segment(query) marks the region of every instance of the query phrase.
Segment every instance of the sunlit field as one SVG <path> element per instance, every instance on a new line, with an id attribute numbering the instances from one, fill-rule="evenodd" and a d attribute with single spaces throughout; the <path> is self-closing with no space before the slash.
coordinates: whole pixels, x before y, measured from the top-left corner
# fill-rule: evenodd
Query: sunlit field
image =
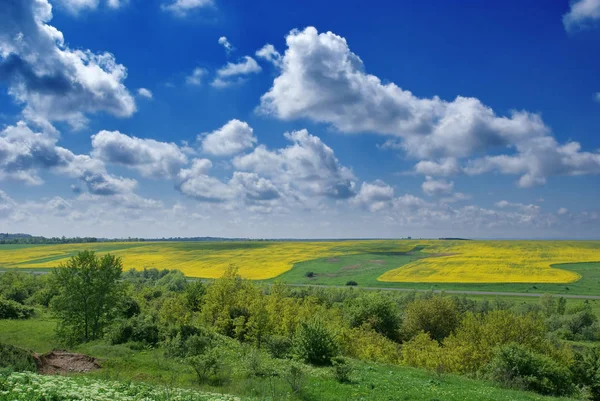
<path id="1" fill-rule="evenodd" d="M 212 278 L 220 277 L 231 264 L 237 266 L 242 277 L 255 280 L 271 279 L 291 270 L 295 264 L 319 259 L 351 256 L 347 263 L 335 268 L 336 259 L 323 259 L 323 273 L 319 267 L 313 268 L 316 276 L 325 278 L 340 275 L 331 269 L 343 271 L 344 281 L 371 274 L 373 281 L 396 283 L 570 283 L 578 280 L 581 276 L 573 271 L 560 269 L 560 264 L 586 262 L 600 262 L 600 242 L 586 241 L 449 241 L 427 240 L 379 240 L 369 241 L 278 242 L 272 241 L 236 242 L 156 242 L 110 243 L 21 246 L 0 246 L 0 268 L 21 268 L 36 269 L 56 267 L 79 251 L 87 249 L 102 253 L 111 253 L 123 258 L 124 270 L 150 268 L 180 270 L 189 277 Z M 352 255 L 365 260 L 360 263 L 352 262 Z M 369 261 L 377 268 L 362 269 Z M 385 255 L 385 265 L 382 259 Z"/>
<path id="2" fill-rule="evenodd" d="M 103 254 L 109 252 L 122 258 L 125 269 L 157 268 L 162 269 L 178 269 L 189 277 L 212 278 L 219 278 L 231 264 L 237 266 L 241 276 L 249 279 L 262 280 L 275 277 L 291 269 L 295 263 L 324 257 L 373 252 L 406 252 L 414 247 L 415 243 L 396 241 L 334 241 L 330 242 L 212 242 L 106 243 L 26 246 L 4 249 L 0 245 L 0 268 L 43 268 L 56 267 L 80 250 L 93 250 Z"/>
<path id="3" fill-rule="evenodd" d="M 600 262 L 600 242 L 584 241 L 428 241 L 422 252 L 430 257 L 419 259 L 399 268 L 388 271 L 379 277 L 380 281 L 390 282 L 453 283 L 567 283 L 576 281 L 581 278 L 577 273 L 560 269 L 560 264 L 585 262 Z"/>

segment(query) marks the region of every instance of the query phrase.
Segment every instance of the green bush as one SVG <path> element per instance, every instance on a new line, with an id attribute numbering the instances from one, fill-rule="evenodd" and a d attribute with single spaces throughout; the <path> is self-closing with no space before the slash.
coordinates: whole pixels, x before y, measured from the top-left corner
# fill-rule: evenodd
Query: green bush
<path id="1" fill-rule="evenodd" d="M 308 363 L 319 366 L 327 365 L 331 365 L 331 358 L 337 355 L 338 351 L 337 345 L 334 340 L 333 336 L 320 320 L 315 319 L 309 322 L 301 322 L 298 329 L 294 342 L 296 354 L 299 358 Z"/>
<path id="2" fill-rule="evenodd" d="M 266 340 L 266 346 L 268 350 L 272 357 L 281 359 L 289 356 L 291 352 L 293 344 L 289 338 L 285 336 L 275 335 L 271 335 Z"/>
<path id="3" fill-rule="evenodd" d="M 486 368 L 489 378 L 505 386 L 528 391 L 534 391 L 544 395 L 562 396 L 571 395 L 574 391 L 571 371 L 547 356 L 536 353 L 521 345 L 513 343 L 496 349 L 492 358 Z"/>
<path id="4" fill-rule="evenodd" d="M 119 321 L 111 327 L 106 336 L 111 344 L 115 345 L 130 342 L 137 342 L 145 345 L 154 346 L 159 342 L 159 330 L 157 324 L 152 321 L 148 316 L 139 315 L 131 319 Z"/>
<path id="5" fill-rule="evenodd" d="M 574 379 L 577 384 L 585 386 L 588 390 L 591 401 L 600 401 L 600 347 L 586 350 L 575 354 L 575 358 L 572 369 Z"/>
<path id="6" fill-rule="evenodd" d="M 352 371 L 352 367 L 350 364 L 348 359 L 340 356 L 332 358 L 333 371 L 335 380 L 340 383 L 351 383 L 350 375 Z"/>
<path id="7" fill-rule="evenodd" d="M 346 282 L 346 286 L 356 286 L 359 284 L 356 281 L 352 280 Z"/>
<path id="8" fill-rule="evenodd" d="M 401 325 L 401 320 L 400 311 L 396 303 L 390 298 L 381 294 L 375 293 L 372 293 L 363 295 L 351 302 L 349 314 L 350 327 L 357 328 L 366 325 L 378 333 L 390 339 L 395 341 L 399 340 L 399 329 Z"/>
<path id="9" fill-rule="evenodd" d="M 34 315 L 34 309 L 30 307 L 25 306 L 15 301 L 6 299 L 0 298 L 0 319 L 27 319 Z"/>
<path id="10" fill-rule="evenodd" d="M 30 352 L 14 346 L 0 343 L 0 368 L 7 368 L 16 371 L 28 371 L 37 372 L 37 367 L 36 361 Z"/>
<path id="11" fill-rule="evenodd" d="M 186 360 L 187 364 L 191 367 L 196 374 L 199 383 L 202 384 L 206 383 L 217 384 L 223 381 L 223 367 L 218 350 L 216 347 L 203 354 L 188 357 Z"/>

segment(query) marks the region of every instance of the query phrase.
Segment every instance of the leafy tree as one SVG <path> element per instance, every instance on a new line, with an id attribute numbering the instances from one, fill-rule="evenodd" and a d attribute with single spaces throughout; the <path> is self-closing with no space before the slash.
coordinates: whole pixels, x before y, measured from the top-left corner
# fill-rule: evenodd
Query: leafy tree
<path id="1" fill-rule="evenodd" d="M 308 363 L 319 366 L 327 365 L 331 365 L 331 359 L 338 354 L 338 348 L 333 336 L 330 332 L 319 319 L 314 319 L 308 322 L 301 322 L 295 339 L 295 349 L 298 357 Z"/>
<path id="2" fill-rule="evenodd" d="M 123 287 L 119 281 L 122 271 L 122 262 L 119 258 L 109 254 L 100 257 L 91 251 L 83 251 L 74 256 L 67 262 L 54 269 L 53 274 L 54 283 L 59 292 L 52 302 L 52 308 L 59 320 L 57 331 L 60 337 L 67 342 L 84 342 L 100 338 L 117 313 L 117 305 L 122 305 Z"/>
<path id="3" fill-rule="evenodd" d="M 408 305 L 405 315 L 403 327 L 405 333 L 411 337 L 423 331 L 429 334 L 433 340 L 441 341 L 453 332 L 459 324 L 459 314 L 455 302 L 450 298 L 442 296 L 435 296 L 428 298 L 424 298 L 418 299 Z"/>
<path id="4" fill-rule="evenodd" d="M 349 315 L 350 321 L 350 327 L 354 328 L 366 325 L 378 333 L 392 340 L 399 340 L 399 330 L 401 323 L 401 318 L 399 309 L 396 303 L 390 298 L 378 293 L 371 293 L 363 296 L 357 299 L 352 302 Z"/>

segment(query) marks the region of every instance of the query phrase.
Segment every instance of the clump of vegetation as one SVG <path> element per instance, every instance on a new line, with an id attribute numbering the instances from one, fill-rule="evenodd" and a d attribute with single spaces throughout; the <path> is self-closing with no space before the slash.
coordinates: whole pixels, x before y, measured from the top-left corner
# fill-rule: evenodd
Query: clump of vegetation
<path id="1" fill-rule="evenodd" d="M 562 396 L 573 394 L 574 387 L 569 369 L 547 356 L 535 352 L 521 345 L 512 343 L 496 349 L 493 356 L 486 369 L 490 378 L 506 386 L 528 391 L 534 391 L 546 395 Z"/>
<path id="2" fill-rule="evenodd" d="M 5 368 L 14 371 L 31 371 L 33 372 L 37 371 L 37 366 L 36 361 L 31 352 L 14 346 L 0 343 L 0 368 Z"/>
<path id="3" fill-rule="evenodd" d="M 337 345 L 332 334 L 319 319 L 314 319 L 308 322 L 301 322 L 295 338 L 295 351 L 297 356 L 302 360 L 308 363 L 319 366 L 330 365 L 333 357 L 337 355 L 338 351 Z"/>
<path id="4" fill-rule="evenodd" d="M 30 307 L 21 304 L 12 300 L 0 298 L 0 319 L 27 319 L 34 315 L 34 309 Z"/>
<path id="5" fill-rule="evenodd" d="M 359 284 L 356 281 L 352 280 L 346 282 L 346 286 L 356 286 Z"/>
<path id="6" fill-rule="evenodd" d="M 352 371 L 352 367 L 348 359 L 340 356 L 332 358 L 333 371 L 336 381 L 340 383 L 350 383 L 350 375 Z"/>

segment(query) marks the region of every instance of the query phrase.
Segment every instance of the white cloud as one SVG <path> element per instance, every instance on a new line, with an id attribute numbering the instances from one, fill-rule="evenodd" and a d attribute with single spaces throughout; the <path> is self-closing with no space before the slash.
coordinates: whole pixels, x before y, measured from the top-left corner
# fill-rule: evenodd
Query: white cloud
<path id="1" fill-rule="evenodd" d="M 98 8 L 100 4 L 100 0 L 56 0 L 60 7 L 64 8 L 69 12 L 76 15 L 84 11 L 89 11 L 94 10 Z M 128 0 L 105 0 L 106 6 L 112 9 L 117 9 L 119 8 L 128 2 Z"/>
<path id="2" fill-rule="evenodd" d="M 186 83 L 190 85 L 198 86 L 202 84 L 202 82 L 203 78 L 207 75 L 208 71 L 206 69 L 197 67 L 193 70 L 192 74 L 186 77 Z"/>
<path id="3" fill-rule="evenodd" d="M 260 145 L 248 154 L 233 158 L 233 166 L 239 170 L 253 172 L 267 176 L 280 185 L 296 187 L 302 192 L 306 191 L 312 195 L 322 196 L 335 199 L 347 199 L 353 197 L 356 193 L 355 177 L 351 170 L 341 164 L 334 154 L 333 150 L 325 144 L 317 137 L 309 134 L 307 129 L 284 134 L 293 144 L 289 146 L 275 151 L 271 151 Z"/>
<path id="4" fill-rule="evenodd" d="M 166 3 L 161 6 L 162 10 L 168 11 L 179 17 L 184 17 L 194 10 L 209 7 L 213 5 L 213 0 L 174 0 L 169 3 Z"/>
<path id="5" fill-rule="evenodd" d="M 125 166 L 136 169 L 143 175 L 147 177 L 157 178 L 172 177 L 176 176 L 181 169 L 187 162 L 187 157 L 179 147 L 173 143 L 160 142 L 152 139 L 145 139 L 129 136 L 116 131 L 101 131 L 91 137 L 93 150 L 92 156 L 106 162 Z"/>
<path id="6" fill-rule="evenodd" d="M 594 97 L 595 101 L 600 102 L 600 92 L 597 92 Z"/>
<path id="7" fill-rule="evenodd" d="M 531 204 L 515 203 L 504 200 L 501 200 L 495 204 L 495 206 L 501 209 L 512 208 L 516 208 L 525 211 L 533 213 L 538 213 L 541 209 L 542 208 L 538 205 Z"/>
<path id="8" fill-rule="evenodd" d="M 411 156 L 422 160 L 415 166 L 415 172 L 426 175 L 480 174 L 495 171 L 504 174 L 521 174 L 518 186 L 527 187 L 545 183 L 548 176 L 557 175 L 595 174 L 600 172 L 600 153 L 583 152 L 577 143 L 573 142 L 562 145 L 555 140 L 540 116 L 526 111 L 513 111 L 507 116 L 500 116 L 478 99 L 458 96 L 452 101 L 445 101 L 438 97 L 420 98 L 392 83 L 384 84 L 378 77 L 366 73 L 362 60 L 350 50 L 345 39 L 330 32 L 320 34 L 312 26 L 302 31 L 294 30 L 285 38 L 288 47 L 283 57 L 281 74 L 276 77 L 270 90 L 262 96 L 259 111 L 286 120 L 306 118 L 333 125 L 339 131 L 348 133 L 369 132 L 391 136 L 382 148 L 402 149 Z M 462 166 L 461 160 L 494 151 L 494 156 L 479 157 Z"/>
<path id="9" fill-rule="evenodd" d="M 235 50 L 235 49 L 225 36 L 223 36 L 218 39 L 218 43 L 222 46 L 223 46 L 227 53 L 229 53 Z"/>
<path id="10" fill-rule="evenodd" d="M 568 209 L 563 207 L 562 207 L 558 209 L 557 214 L 560 215 L 566 215 L 568 213 Z"/>
<path id="11" fill-rule="evenodd" d="M 251 56 L 245 56 L 237 63 L 233 63 L 229 62 L 223 67 L 218 70 L 216 77 L 211 84 L 215 87 L 224 88 L 235 84 L 244 82 L 246 76 L 252 74 L 260 73 L 262 69 L 258 64 Z"/>
<path id="12" fill-rule="evenodd" d="M 264 46 L 255 53 L 256 56 L 265 60 L 271 63 L 277 67 L 282 67 L 282 57 L 280 53 L 276 50 L 274 46 L 270 44 L 267 44 Z"/>
<path id="13" fill-rule="evenodd" d="M 394 189 L 390 186 L 380 180 L 376 180 L 375 182 L 371 183 L 364 182 L 361 187 L 358 193 L 351 201 L 353 203 L 361 206 L 373 212 L 375 212 L 392 206 L 394 198 Z"/>
<path id="14" fill-rule="evenodd" d="M 600 20 L 600 0 L 572 0 L 569 12 L 563 16 L 563 23 L 567 31 L 572 32 L 578 30 L 586 29 L 597 25 Z"/>
<path id="15" fill-rule="evenodd" d="M 137 184 L 136 180 L 111 175 L 106 171 L 104 163 L 87 155 L 76 155 L 69 150 L 56 145 L 57 138 L 44 133 L 33 132 L 25 123 L 20 122 L 15 126 L 9 126 L 0 132 L 0 180 L 13 180 L 32 185 L 39 185 L 43 183 L 43 179 L 39 175 L 40 171 L 49 171 L 80 180 L 86 184 L 90 193 L 101 195 L 111 195 L 132 192 Z"/>
<path id="16" fill-rule="evenodd" d="M 217 130 L 210 133 L 203 134 L 198 138 L 201 142 L 203 151 L 210 154 L 218 156 L 230 156 L 241 152 L 254 146 L 257 140 L 253 133 L 253 129 L 245 122 L 235 119 L 233 119 Z"/>
<path id="17" fill-rule="evenodd" d="M 286 120 L 301 118 L 309 118 L 316 121 L 329 123 L 342 132 L 372 132 L 394 136 L 401 140 L 401 146 L 410 154 L 421 158 L 444 157 L 462 157 L 494 147 L 505 147 L 520 138 L 543 135 L 548 131 L 538 115 L 522 112 L 514 112 L 508 117 L 497 116 L 492 109 L 482 104 L 478 99 L 458 96 L 454 101 L 448 102 L 437 97 L 429 98 L 419 98 L 391 83 L 383 84 L 378 77 L 365 73 L 362 60 L 355 54 L 351 52 L 345 39 L 330 32 L 319 34 L 315 28 L 309 27 L 302 31 L 294 30 L 286 38 L 288 47 L 283 58 L 283 67 L 268 93 L 262 96 L 260 110 L 264 113 Z"/>
<path id="18" fill-rule="evenodd" d="M 463 170 L 470 175 L 475 175 L 495 171 L 505 174 L 521 174 L 518 185 L 525 188 L 546 183 L 546 177 L 556 175 L 573 175 L 600 174 L 600 153 L 582 152 L 579 142 L 570 142 L 564 145 L 559 145 L 553 137 L 541 137 L 522 142 L 516 145 L 517 155 L 504 155 L 488 156 L 470 161 Z"/>
<path id="19" fill-rule="evenodd" d="M 427 160 L 418 162 L 414 167 L 414 171 L 419 174 L 427 175 L 432 176 L 452 176 L 460 173 L 462 170 L 457 160 L 453 158 L 446 158 L 438 162 Z"/>
<path id="20" fill-rule="evenodd" d="M 138 92 L 138 95 L 146 98 L 151 99 L 153 98 L 153 94 L 149 89 L 143 88 L 139 88 L 137 92 Z"/>
<path id="21" fill-rule="evenodd" d="M 86 113 L 106 112 L 119 117 L 128 117 L 136 111 L 135 101 L 123 83 L 127 75 L 125 67 L 117 63 L 113 55 L 109 53 L 94 53 L 89 50 L 73 50 L 66 45 L 62 33 L 48 23 L 52 18 L 52 9 L 47 0 L 13 1 L 5 3 L 3 11 L 0 15 L 0 79 L 8 82 L 9 92 L 18 103 L 25 106 L 24 113 L 25 117 L 41 126 L 50 127 L 50 121 L 66 121 L 74 128 L 82 128 L 87 122 Z"/>
<path id="22" fill-rule="evenodd" d="M 427 176 L 425 181 L 422 185 L 422 189 L 425 194 L 431 196 L 435 196 L 449 194 L 453 192 L 454 188 L 454 182 L 450 181 L 450 182 L 443 180 L 434 180 L 431 176 Z"/>

